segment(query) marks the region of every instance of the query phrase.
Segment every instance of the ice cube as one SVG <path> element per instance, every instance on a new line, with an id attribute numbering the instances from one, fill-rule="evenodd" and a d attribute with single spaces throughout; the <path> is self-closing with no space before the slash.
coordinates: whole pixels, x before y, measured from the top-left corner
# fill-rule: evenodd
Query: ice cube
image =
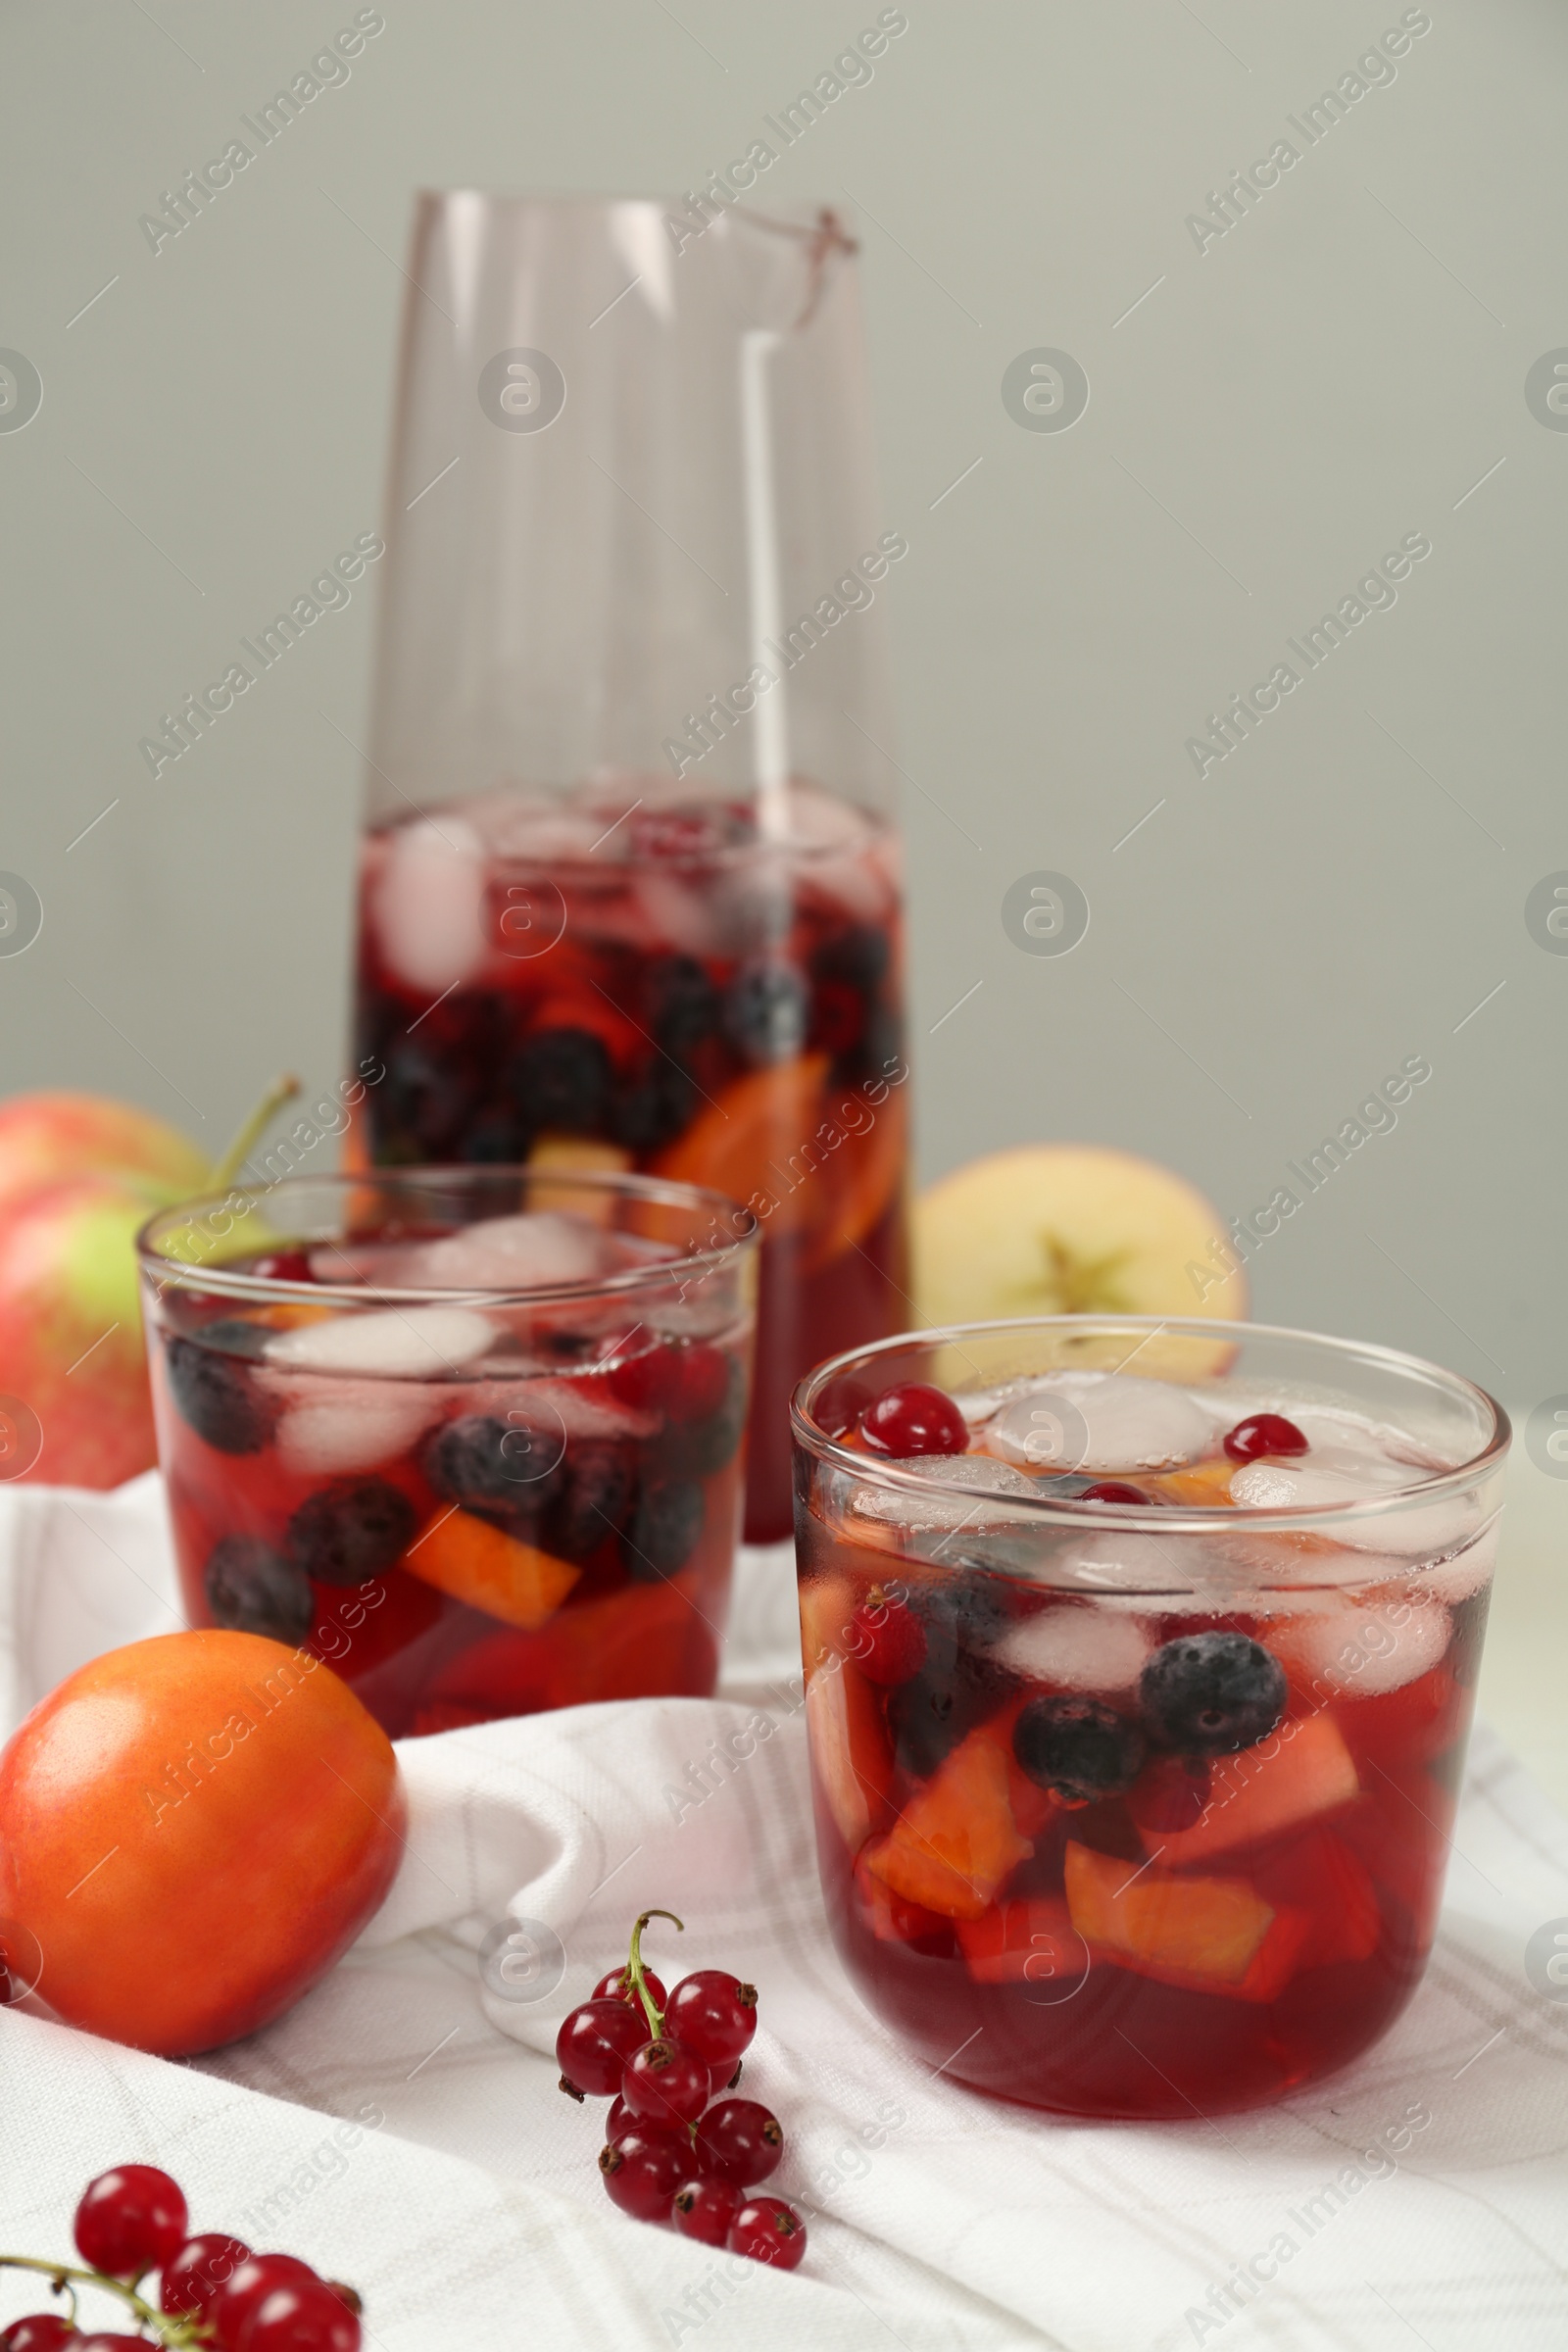
<path id="1" fill-rule="evenodd" d="M 1148 1533 L 1106 1531 L 1067 1539 L 1053 1548 L 1044 1568 L 1053 1587 L 1093 1591 L 1099 1607 L 1117 1610 L 1139 1605 L 1139 1596 L 1157 1593 L 1160 1613 L 1222 1608 L 1234 1597 L 1235 1580 L 1225 1560 L 1206 1544 L 1201 1550 L 1189 1541 L 1166 1541 Z"/>
<path id="2" fill-rule="evenodd" d="M 1326 1464 L 1316 1458 L 1284 1462 L 1255 1461 L 1240 1466 L 1230 1481 L 1231 1499 L 1244 1507 L 1299 1510 L 1303 1511 L 1376 1499 L 1409 1483 L 1410 1473 L 1385 1461 L 1365 1457 L 1348 1466 Z"/>
<path id="3" fill-rule="evenodd" d="M 557 1426 L 566 1439 L 637 1441 L 651 1436 L 659 1425 L 658 1415 L 622 1404 L 608 1392 L 601 1379 L 590 1374 L 580 1379 L 560 1376 L 535 1379 L 521 1385 L 486 1381 L 476 1396 L 474 1409 L 497 1413 L 505 1419 L 509 1402 L 520 1417 L 536 1425 Z"/>
<path id="4" fill-rule="evenodd" d="M 1017 1526 L 1018 1514 L 1006 1512 L 1004 1497 L 1039 1497 L 1039 1485 L 1008 1464 L 975 1455 L 924 1456 L 892 1458 L 888 1466 L 919 1478 L 962 1489 L 963 1494 L 944 1494 L 933 1487 L 929 1494 L 916 1494 L 877 1485 L 856 1484 L 851 1489 L 848 1507 L 852 1513 L 910 1532 L 931 1533 L 1010 1523 Z M 986 1508 L 989 1497 L 999 1498 L 996 1508 Z"/>
<path id="5" fill-rule="evenodd" d="M 404 1242 L 347 1242 L 317 1245 L 308 1255 L 312 1280 L 326 1285 L 360 1285 L 382 1288 L 415 1288 L 408 1271 L 426 1244 Z"/>
<path id="6" fill-rule="evenodd" d="M 788 789 L 788 840 L 791 850 L 825 852 L 866 847 L 875 831 L 864 812 L 854 805 L 808 783 L 795 782 Z"/>
<path id="7" fill-rule="evenodd" d="M 1286 1463 L 1255 1462 L 1242 1466 L 1231 1479 L 1231 1498 L 1245 1507 L 1305 1511 L 1386 1500 L 1432 1474 L 1415 1464 L 1391 1462 L 1386 1456 L 1357 1453 L 1351 1462 L 1319 1467 L 1319 1457 Z M 1472 1497 L 1461 1496 L 1447 1502 L 1419 1502 L 1336 1524 L 1335 1539 L 1358 1552 L 1390 1553 L 1405 1560 L 1450 1554 L 1460 1549 L 1475 1531 L 1478 1507 Z"/>
<path id="8" fill-rule="evenodd" d="M 1154 1635 L 1143 1617 L 1104 1610 L 1092 1603 L 1071 1602 L 1052 1607 L 1014 1626 L 990 1654 L 1000 1663 L 1021 1675 L 1066 1690 L 1117 1693 L 1133 1688 L 1155 1644 Z"/>
<path id="9" fill-rule="evenodd" d="M 1446 1648 L 1450 1630 L 1449 1610 L 1440 1602 L 1401 1603 L 1396 1610 L 1358 1599 L 1333 1611 L 1300 1616 L 1270 1626 L 1267 1645 L 1302 1678 L 1322 1691 L 1357 1697 L 1385 1694 L 1419 1679 L 1438 1663 Z"/>
<path id="10" fill-rule="evenodd" d="M 564 1211 L 531 1211 L 479 1220 L 416 1250 L 406 1262 L 409 1269 L 401 1278 L 416 1288 L 466 1291 L 491 1290 L 519 1291 L 592 1281 L 612 1269 L 619 1256 L 603 1230 L 585 1219 Z"/>
<path id="11" fill-rule="evenodd" d="M 372 888 L 373 916 L 382 954 L 393 971 L 411 987 L 438 995 L 458 986 L 477 970 L 485 956 L 485 859 L 483 843 L 474 827 L 462 817 L 445 811 L 439 819 L 422 819 L 398 828 L 390 836 L 385 861 Z"/>
<path id="12" fill-rule="evenodd" d="M 1087 1371 L 1058 1373 L 1030 1383 L 984 1425 L 979 1437 L 987 1451 L 1042 1471 L 1087 1471 L 1099 1476 L 1180 1467 L 1208 1450 L 1215 1433 L 1212 1417 L 1189 1391 L 1161 1381 L 1123 1374 Z"/>
<path id="13" fill-rule="evenodd" d="M 607 813 L 578 802 L 568 802 L 509 790 L 464 803 L 463 811 L 497 861 L 535 867 L 561 862 L 575 863 L 586 861 L 621 810 L 613 808 Z M 612 854 L 612 842 L 605 844 L 607 854 Z"/>
<path id="14" fill-rule="evenodd" d="M 466 1307 L 423 1306 L 347 1313 L 277 1334 L 267 1343 L 267 1362 L 275 1366 L 318 1373 L 378 1375 L 386 1378 L 436 1377 L 475 1361 L 487 1352 L 495 1340 L 494 1326 L 484 1315 Z"/>
<path id="15" fill-rule="evenodd" d="M 1411 1590 L 1450 1604 L 1457 1604 L 1483 1590 L 1490 1583 L 1495 1566 L 1499 1532 L 1499 1516 L 1494 1516 L 1475 1540 L 1448 1558 L 1416 1569 L 1410 1577 Z"/>
<path id="16" fill-rule="evenodd" d="M 668 949 L 704 960 L 723 952 L 726 943 L 711 889 L 690 887 L 670 873 L 652 868 L 638 876 L 637 889 L 646 933 Z"/>
<path id="17" fill-rule="evenodd" d="M 314 1380 L 290 1383 L 283 1390 L 285 1404 L 276 1426 L 275 1441 L 283 1469 L 298 1475 L 317 1476 L 370 1469 L 405 1451 L 439 1416 L 447 1396 L 444 1389 L 405 1382 L 332 1380 L 329 1384 Z"/>

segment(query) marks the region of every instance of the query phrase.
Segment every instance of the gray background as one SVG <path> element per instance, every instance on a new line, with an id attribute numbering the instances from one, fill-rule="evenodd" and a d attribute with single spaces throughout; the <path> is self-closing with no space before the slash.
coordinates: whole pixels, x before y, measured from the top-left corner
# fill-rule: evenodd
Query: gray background
<path id="1" fill-rule="evenodd" d="M 1254 1312 L 1399 1343 L 1456 1364 L 1524 1405 L 1568 1388 L 1559 1332 L 1563 1001 L 1568 965 L 1526 932 L 1529 889 L 1568 860 L 1558 750 L 1568 440 L 1526 409 L 1526 369 L 1568 337 L 1560 149 L 1568 29 L 1549 0 L 1432 0 L 1433 30 L 1230 234 L 1200 254 L 1184 220 L 1401 16 L 1398 5 L 1161 0 L 909 0 L 910 28 L 768 175 L 769 192 L 857 201 L 872 337 L 885 518 L 912 547 L 891 579 L 910 857 L 922 1173 L 1029 1136 L 1104 1139 L 1168 1159 L 1232 1211 L 1250 1209 L 1405 1055 L 1427 1055 L 1434 1077 L 1259 1255 Z M 0 23 L 0 200 L 9 228 L 0 334 L 42 373 L 42 411 L 0 442 L 0 576 L 7 667 L 0 865 L 27 876 L 46 907 L 37 943 L 0 964 L 0 1086 L 70 1083 L 137 1097 L 217 1146 L 277 1065 L 328 1084 L 344 1054 L 349 911 L 375 574 L 155 784 L 136 742 L 379 514 L 404 245 L 416 184 L 685 191 L 819 74 L 876 8 L 646 0 L 386 0 L 386 31 L 190 229 L 153 256 L 137 218 L 298 71 L 355 8 L 222 0 L 12 2 Z M 1245 747 L 1199 781 L 1183 743 L 1408 531 L 1434 554 Z M 1074 876 L 1093 908 L 1088 937 L 1065 958 L 1021 955 L 1000 920 L 1007 885 L 1040 867 Z M 1006 365 L 1037 345 L 1066 349 L 1089 375 L 1089 410 L 1067 433 L 1023 431 L 1002 405 Z"/>

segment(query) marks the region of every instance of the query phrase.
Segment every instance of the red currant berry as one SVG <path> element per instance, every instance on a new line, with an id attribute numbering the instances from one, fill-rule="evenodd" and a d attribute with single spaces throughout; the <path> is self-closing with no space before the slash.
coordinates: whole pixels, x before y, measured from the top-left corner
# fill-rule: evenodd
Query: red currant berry
<path id="1" fill-rule="evenodd" d="M 625 2130 L 641 2128 L 642 2121 L 626 2103 L 623 2097 L 617 2094 L 609 2112 L 606 2125 L 606 2142 L 612 2144 Z"/>
<path id="2" fill-rule="evenodd" d="M 556 2056 L 561 2069 L 561 2085 L 570 2096 L 611 2096 L 621 2087 L 621 2078 L 628 2060 L 650 2040 L 650 2028 L 640 2004 L 633 2006 L 618 1998 L 594 1998 L 570 2012 L 561 2027 L 556 2043 Z"/>
<path id="3" fill-rule="evenodd" d="M 644 2044 L 625 2064 L 621 2080 L 621 2094 L 629 2108 L 640 2118 L 665 2127 L 696 2123 L 712 2093 L 710 2067 L 689 2046 L 666 2035 Z"/>
<path id="4" fill-rule="evenodd" d="M 205 2318 L 211 2304 L 241 2263 L 248 2259 L 251 2250 L 241 2240 L 220 2233 L 209 2233 L 187 2240 L 163 2267 L 160 2288 L 160 2309 L 168 2316 Z"/>
<path id="5" fill-rule="evenodd" d="M 115 2168 L 89 2182 L 74 2216 L 74 2240 L 85 2264 L 116 2278 L 129 2278 L 166 2261 L 184 2243 L 189 2227 L 185 2197 L 169 2174 L 151 2166 L 132 2164 Z"/>
<path id="6" fill-rule="evenodd" d="M 608 1973 L 595 1987 L 591 1999 L 618 1999 L 640 2008 L 641 2004 L 630 1983 L 628 1971 L 624 1968 Z M 661 1980 L 650 1971 L 644 1970 L 644 1978 L 648 1991 L 656 2007 L 662 2013 L 666 2005 L 666 1991 Z"/>
<path id="7" fill-rule="evenodd" d="M 1263 1457 L 1294 1458 L 1309 1451 L 1308 1440 L 1297 1425 L 1282 1415 L 1265 1412 L 1244 1418 L 1224 1436 L 1223 1450 L 1232 1461 L 1245 1462 Z"/>
<path id="8" fill-rule="evenodd" d="M 216 2342 L 226 2352 L 237 2352 L 245 2327 L 254 2311 L 275 2290 L 287 2285 L 318 2282 L 318 2275 L 305 2262 L 281 2253 L 252 2254 L 240 2265 L 211 2302 L 206 2317 L 214 2331 Z"/>
<path id="9" fill-rule="evenodd" d="M 703 1970 L 687 1976 L 676 1986 L 664 2009 L 666 2035 L 681 2042 L 707 2065 L 715 2081 L 723 2081 L 750 2044 L 756 2032 L 758 1995 L 756 1987 L 721 1970 Z"/>
<path id="10" fill-rule="evenodd" d="M 0 2335 L 0 2352 L 58 2352 L 58 2348 L 69 2344 L 79 2352 L 80 2339 L 63 2316 L 51 2313 L 24 2316 L 13 2323 Z"/>
<path id="11" fill-rule="evenodd" d="M 315 1279 L 309 1252 L 302 1249 L 262 1253 L 244 1270 L 251 1274 L 291 1284 L 313 1283 Z"/>
<path id="12" fill-rule="evenodd" d="M 689 2173 L 691 2158 L 688 2134 L 645 2124 L 623 2133 L 615 2144 L 604 2147 L 598 2161 L 609 2196 L 623 2211 L 639 2220 L 662 2220 L 669 2214 L 672 2197 Z"/>
<path id="13" fill-rule="evenodd" d="M 675 1339 L 610 1362 L 608 1382 L 617 1400 L 637 1410 L 662 1411 L 670 1421 L 685 1424 L 710 1418 L 725 1403 L 729 1383 L 729 1361 L 719 1349 L 705 1344 Z"/>
<path id="14" fill-rule="evenodd" d="M 358 2352 L 362 2339 L 361 2322 L 324 2281 L 314 2279 L 275 2286 L 252 2311 L 235 2342 L 235 2352 Z"/>
<path id="15" fill-rule="evenodd" d="M 73 2352 L 148 2352 L 148 2339 L 144 2336 L 119 2332 L 95 2332 L 86 2336 L 74 2335 L 62 2340 L 69 2343 Z"/>
<path id="16" fill-rule="evenodd" d="M 907 1682 L 924 1664 L 927 1653 L 927 1635 L 921 1619 L 902 1598 L 875 1585 L 865 1599 L 853 1610 L 851 1618 L 852 1640 L 850 1652 L 863 1677 L 879 1686 L 892 1687 Z"/>
<path id="17" fill-rule="evenodd" d="M 1145 1506 L 1151 1504 L 1153 1498 L 1130 1483 L 1116 1480 L 1106 1480 L 1094 1483 L 1081 1490 L 1076 1500 L 1107 1504 Z"/>
<path id="18" fill-rule="evenodd" d="M 672 2198 L 671 2219 L 678 2232 L 713 2246 L 723 2246 L 730 2227 L 745 2200 L 743 2188 L 721 2176 L 707 2176 L 685 2181 Z"/>
<path id="19" fill-rule="evenodd" d="M 697 2148 L 703 2173 L 718 2175 L 747 2187 L 765 2180 L 776 2168 L 784 2151 L 784 2133 L 776 2118 L 759 2102 L 735 2097 L 718 2101 L 706 2112 L 698 2126 Z"/>
<path id="20" fill-rule="evenodd" d="M 863 1443 L 874 1452 L 895 1457 L 964 1452 L 968 1444 L 968 1428 L 960 1409 L 946 1393 L 930 1385 L 910 1382 L 887 1390 L 862 1411 L 858 1427 Z"/>
<path id="21" fill-rule="evenodd" d="M 748 2201 L 739 2212 L 727 2232 L 726 2247 L 733 2253 L 787 2269 L 798 2267 L 804 2256 L 807 2244 L 806 2225 L 789 2205 L 780 2200 L 766 2197 Z"/>

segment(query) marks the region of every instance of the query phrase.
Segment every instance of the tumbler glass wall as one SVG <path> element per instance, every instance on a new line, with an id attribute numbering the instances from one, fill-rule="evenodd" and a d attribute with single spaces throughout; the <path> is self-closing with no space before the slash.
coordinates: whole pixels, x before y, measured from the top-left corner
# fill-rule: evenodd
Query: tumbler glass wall
<path id="1" fill-rule="evenodd" d="M 789 1527 L 787 1393 L 812 1360 L 891 1332 L 904 1317 L 906 1119 L 899 860 L 892 826 L 884 582 L 907 547 L 876 510 L 854 243 L 831 213 L 795 220 L 649 201 L 503 199 L 464 190 L 420 199 L 411 258 L 391 475 L 361 910 L 360 1049 L 388 1067 L 368 1105 L 368 1152 L 379 1162 L 519 1160 L 639 1168 L 717 1187 L 762 1229 L 761 1323 L 749 1478 L 748 1533 L 777 1537 Z"/>
<path id="2" fill-rule="evenodd" d="M 965 1327 L 900 1338 L 818 1368 L 795 1398 L 800 1592 L 819 1866 L 839 1954 L 869 2006 L 932 2064 L 975 2087 L 1081 2116 L 1188 2118 L 1269 2103 L 1358 2056 L 1386 2033 L 1416 1990 L 1433 1942 L 1452 1833 L 1497 1543 L 1508 1421 L 1471 1383 L 1394 1351 L 1263 1327 L 1084 1316 Z M 943 1450 L 880 1456 L 861 1415 L 875 1399 L 896 1403 L 911 1382 L 942 1387 L 951 1420 Z"/>

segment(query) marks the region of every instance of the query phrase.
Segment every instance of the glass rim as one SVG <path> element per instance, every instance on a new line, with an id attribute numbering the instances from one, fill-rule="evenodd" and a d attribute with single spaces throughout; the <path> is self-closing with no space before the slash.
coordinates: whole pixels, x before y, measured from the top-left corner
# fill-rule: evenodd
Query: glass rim
<path id="1" fill-rule="evenodd" d="M 932 1347 L 997 1334 L 1050 1331 L 1142 1333 L 1139 1345 L 1162 1332 L 1219 1342 L 1234 1351 L 1250 1337 L 1287 1342 L 1402 1373 L 1412 1373 L 1480 1407 L 1493 1426 L 1489 1441 L 1464 1463 L 1373 1498 L 1299 1507 L 1250 1506 L 1221 1510 L 1193 1504 L 1112 1505 L 1043 1494 L 992 1496 L 1019 1526 L 1146 1535 L 1238 1535 L 1250 1527 L 1272 1533 L 1328 1533 L 1349 1521 L 1396 1517 L 1400 1511 L 1463 1493 L 1503 1460 L 1511 1444 L 1512 1426 L 1505 1408 L 1477 1383 L 1406 1351 L 1289 1327 L 1212 1319 L 1102 1314 L 1069 1314 L 978 1320 L 910 1331 L 842 1353 L 812 1368 L 796 1387 L 789 1403 L 794 1443 L 858 1481 L 915 1495 L 937 1494 L 974 1503 L 976 1490 L 896 1468 L 891 1460 L 845 1446 L 811 1418 L 810 1408 L 830 1381 L 882 1355 L 916 1345 Z M 1304 1587 L 1313 1582 L 1308 1572 L 1295 1581 Z"/>
<path id="2" fill-rule="evenodd" d="M 685 195 L 647 188 L 588 191 L 552 189 L 487 188 L 467 182 L 451 185 L 420 184 L 414 192 L 416 211 L 421 213 L 464 201 L 515 211 L 526 209 L 563 214 L 605 212 L 623 206 L 644 206 L 684 215 L 690 210 Z M 792 203 L 764 210 L 739 199 L 725 207 L 720 219 L 738 216 L 754 225 L 808 239 L 820 233 L 824 215 L 836 223 L 847 253 L 858 249 L 849 227 L 851 208 L 822 197 L 804 196 Z"/>
<path id="3" fill-rule="evenodd" d="M 627 1171 L 580 1170 L 508 1162 L 388 1167 L 309 1175 L 293 1172 L 270 1183 L 235 1185 L 222 1194 L 198 1195 L 153 1213 L 134 1236 L 138 1265 L 164 1289 L 200 1289 L 234 1300 L 306 1302 L 351 1310 L 370 1305 L 444 1305 L 537 1306 L 626 1296 L 667 1285 L 672 1275 L 704 1280 L 739 1261 L 760 1245 L 761 1225 L 753 1217 L 751 1231 L 737 1235 L 731 1228 L 751 1212 L 714 1189 Z M 473 1189 L 496 1180 L 531 1179 L 535 1183 L 711 1214 L 727 1228 L 724 1241 L 612 1274 L 547 1284 L 434 1288 L 378 1284 L 302 1282 L 241 1272 L 209 1261 L 180 1259 L 159 1251 L 156 1242 L 187 1227 L 207 1212 L 239 1217 L 270 1201 L 296 1196 L 307 1188 L 408 1187 Z"/>

